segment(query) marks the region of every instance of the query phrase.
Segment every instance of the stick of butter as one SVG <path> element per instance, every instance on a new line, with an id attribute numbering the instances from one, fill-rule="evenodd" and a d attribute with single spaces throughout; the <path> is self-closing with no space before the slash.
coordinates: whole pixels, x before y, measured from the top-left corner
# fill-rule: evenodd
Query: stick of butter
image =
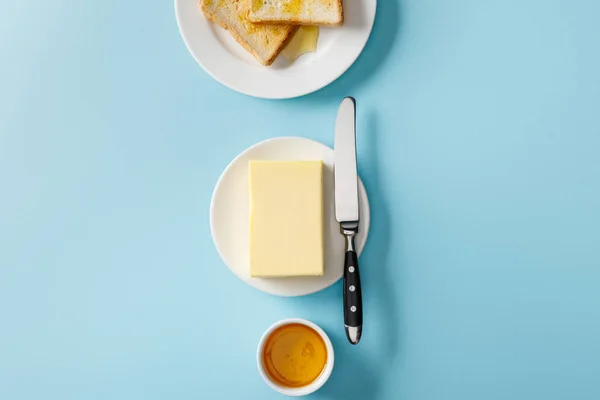
<path id="1" fill-rule="evenodd" d="M 250 214 L 250 276 L 255 277 L 274 277 L 319 276 L 324 274 L 323 181 L 323 161 L 265 161 L 251 160 L 249 164 Z"/>

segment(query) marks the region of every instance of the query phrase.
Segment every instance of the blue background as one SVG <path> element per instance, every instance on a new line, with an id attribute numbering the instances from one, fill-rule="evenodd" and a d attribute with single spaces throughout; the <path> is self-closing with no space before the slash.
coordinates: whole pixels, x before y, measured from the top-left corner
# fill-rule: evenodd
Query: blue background
<path id="1" fill-rule="evenodd" d="M 321 92 L 290 101 L 268 101 L 245 97 L 217 84 L 192 60 L 178 33 L 171 1 L 92 1 L 58 0 L 53 2 L 1 1 L 0 16 L 0 399 L 281 399 L 263 383 L 255 368 L 255 349 L 260 335 L 274 320 L 296 316 L 314 320 L 332 336 L 338 361 L 330 381 L 314 399 L 598 399 L 600 364 L 600 34 L 598 1 L 467 1 L 379 0 L 377 21 L 366 50 L 349 72 Z M 309 297 L 286 299 L 264 294 L 242 283 L 223 265 L 211 241 L 207 217 L 211 192 L 222 170 L 235 155 L 257 141 L 280 135 L 306 136 L 331 145 L 336 107 L 344 94 L 358 98 L 359 167 L 372 203 L 372 231 L 362 260 L 366 332 L 359 347 L 348 346 L 343 335 L 340 284 Z"/>

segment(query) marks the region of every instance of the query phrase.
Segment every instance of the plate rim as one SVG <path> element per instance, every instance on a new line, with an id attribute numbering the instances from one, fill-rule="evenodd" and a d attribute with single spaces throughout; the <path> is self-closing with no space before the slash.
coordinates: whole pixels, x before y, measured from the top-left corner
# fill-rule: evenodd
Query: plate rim
<path id="1" fill-rule="evenodd" d="M 328 150 L 334 151 L 331 147 L 319 141 L 299 136 L 278 136 L 259 141 L 251 145 L 243 150 L 231 160 L 223 170 L 219 176 L 212 192 L 209 210 L 209 225 L 213 244 L 218 254 L 223 265 L 235 276 L 244 283 L 261 292 L 280 297 L 301 297 L 319 292 L 328 288 L 339 282 L 343 275 L 343 270 L 338 277 L 330 283 L 320 288 L 298 294 L 288 294 L 276 293 L 257 286 L 252 284 L 250 280 L 243 276 L 239 275 L 235 268 L 232 268 L 226 261 L 215 237 L 215 223 L 214 219 L 215 195 L 222 184 L 223 178 L 233 165 L 248 152 L 257 147 L 273 141 L 296 140 L 300 140 L 326 147 Z M 365 201 L 360 203 L 366 222 L 362 226 L 367 228 L 363 230 L 364 236 L 362 246 L 357 245 L 357 256 L 360 257 L 368 241 L 370 233 L 371 218 L 370 217 L 370 203 L 366 189 L 359 173 L 358 177 L 359 193 L 363 190 Z"/>
<path id="2" fill-rule="evenodd" d="M 377 0 L 358 0 L 365 1 L 373 7 L 373 18 L 368 23 L 368 29 L 355 54 L 350 58 L 346 64 L 328 78 L 316 85 L 309 86 L 308 89 L 297 89 L 293 91 L 289 90 L 290 93 L 278 93 L 280 94 L 267 93 L 261 94 L 233 84 L 228 83 L 213 73 L 200 58 L 192 50 L 191 39 L 186 34 L 182 25 L 181 8 L 184 1 L 191 1 L 189 0 L 174 0 L 175 19 L 176 19 L 178 30 L 188 52 L 196 62 L 209 76 L 220 84 L 234 91 L 247 96 L 258 98 L 274 100 L 291 99 L 305 96 L 318 91 L 330 85 L 338 79 L 351 68 L 363 52 L 371 36 L 377 15 Z M 356 0 L 347 0 L 351 2 Z M 207 20 L 208 24 L 212 22 Z"/>

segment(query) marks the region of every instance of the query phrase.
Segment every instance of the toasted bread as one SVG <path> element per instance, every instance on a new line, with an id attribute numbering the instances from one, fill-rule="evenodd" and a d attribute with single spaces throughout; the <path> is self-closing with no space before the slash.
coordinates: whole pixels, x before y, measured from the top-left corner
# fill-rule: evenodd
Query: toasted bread
<path id="1" fill-rule="evenodd" d="M 247 18 L 251 0 L 201 0 L 200 6 L 205 16 L 223 28 L 228 30 L 237 41 L 260 62 L 267 66 L 272 64 L 281 51 L 293 36 L 297 28 L 296 26 L 257 24 L 250 22 Z"/>
<path id="2" fill-rule="evenodd" d="M 342 0 L 251 0 L 252 1 L 248 18 L 251 22 L 259 23 L 301 25 L 322 26 L 337 26 L 343 24 L 343 13 Z"/>

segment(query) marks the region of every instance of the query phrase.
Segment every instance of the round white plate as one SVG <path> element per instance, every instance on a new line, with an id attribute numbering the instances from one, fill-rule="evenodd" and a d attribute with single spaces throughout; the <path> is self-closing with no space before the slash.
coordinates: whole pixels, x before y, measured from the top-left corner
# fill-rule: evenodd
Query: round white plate
<path id="1" fill-rule="evenodd" d="M 345 72 L 354 62 L 362 51 L 368 39 L 374 22 L 376 9 L 376 0 L 343 0 L 344 25 L 340 27 L 320 29 L 317 52 L 303 55 L 291 65 L 280 56 L 271 67 L 264 67 L 240 46 L 228 32 L 206 19 L 199 7 L 199 0 L 175 0 L 175 11 L 180 32 L 189 51 L 199 64 L 215 79 L 227 87 L 250 96 L 277 99 L 297 97 L 313 92 L 331 83 Z"/>
<path id="2" fill-rule="evenodd" d="M 313 293 L 326 288 L 342 278 L 345 252 L 345 244 L 335 217 L 334 204 L 334 181 L 333 176 L 334 154 L 332 149 L 318 142 L 298 137 L 281 137 L 263 141 L 245 150 L 232 161 L 225 170 L 218 181 L 213 194 L 210 210 L 210 224 L 211 232 L 216 248 L 224 262 L 240 279 L 262 291 L 281 296 L 298 296 Z M 250 160 L 324 160 L 324 219 L 325 275 L 318 277 L 274 278 L 265 279 L 249 277 L 249 201 L 248 164 Z M 366 242 L 370 223 L 369 203 L 364 186 L 359 178 L 360 231 L 356 239 L 357 252 L 360 256 Z"/>

